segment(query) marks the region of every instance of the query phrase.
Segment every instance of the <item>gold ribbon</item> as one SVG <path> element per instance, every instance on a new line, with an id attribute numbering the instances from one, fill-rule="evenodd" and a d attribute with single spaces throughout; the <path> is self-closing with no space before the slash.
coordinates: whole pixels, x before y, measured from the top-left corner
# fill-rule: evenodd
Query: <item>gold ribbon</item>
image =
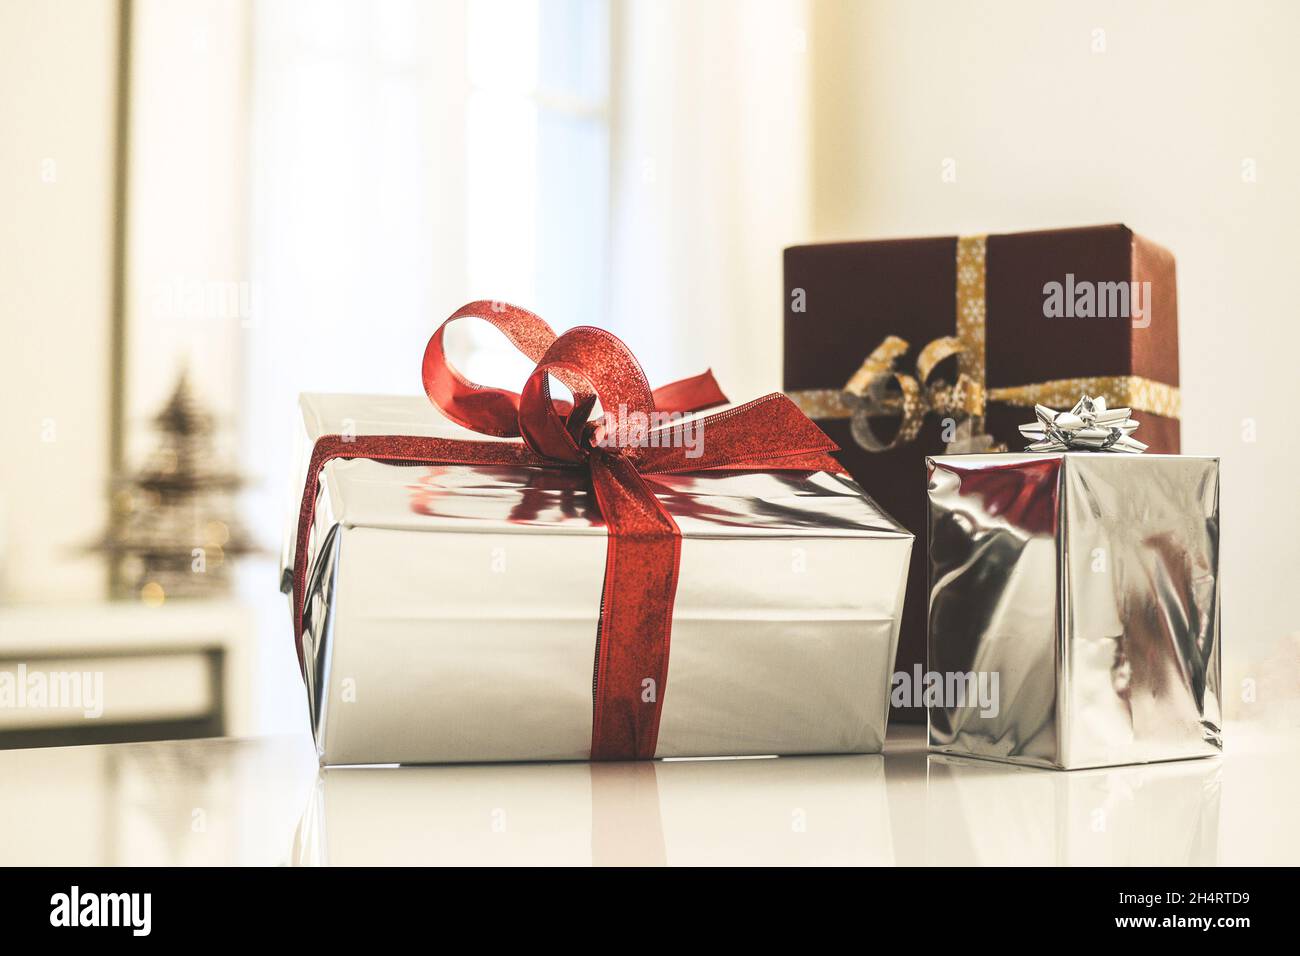
<path id="1" fill-rule="evenodd" d="M 884 451 L 914 441 L 929 413 L 964 419 L 966 437 L 982 431 L 985 406 L 989 400 L 1020 407 L 1069 407 L 1083 394 L 1102 396 L 1111 407 L 1124 406 L 1146 413 L 1176 419 L 1182 414 L 1179 388 L 1136 375 L 1081 377 L 990 389 L 986 387 L 985 348 L 986 304 L 986 235 L 959 237 L 956 255 L 956 336 L 935 339 L 922 348 L 917 359 L 915 377 L 896 371 L 895 365 L 911 346 L 899 336 L 888 336 L 867 358 L 842 389 L 806 389 L 787 394 L 812 419 L 851 419 L 854 438 L 866 451 Z M 929 381 L 936 365 L 955 355 L 958 367 L 957 382 Z M 872 428 L 872 419 L 899 416 L 899 427 L 892 440 L 882 440 Z"/>
<path id="2" fill-rule="evenodd" d="M 871 354 L 843 389 L 844 402 L 851 407 L 853 435 L 860 445 L 872 451 L 882 451 L 913 441 L 921 428 L 927 413 L 968 417 L 982 414 L 982 400 L 980 387 L 967 374 L 959 374 L 955 384 L 930 381 L 934 368 L 945 359 L 961 353 L 962 347 L 958 339 L 951 337 L 937 339 L 926 345 L 918 356 L 916 377 L 897 372 L 894 367 L 898 359 L 908 351 L 909 343 L 898 336 L 889 336 Z M 871 425 L 871 419 L 894 414 L 901 415 L 898 430 L 892 439 L 887 441 L 879 437 Z M 897 392 L 888 388 L 891 383 L 897 386 Z"/>

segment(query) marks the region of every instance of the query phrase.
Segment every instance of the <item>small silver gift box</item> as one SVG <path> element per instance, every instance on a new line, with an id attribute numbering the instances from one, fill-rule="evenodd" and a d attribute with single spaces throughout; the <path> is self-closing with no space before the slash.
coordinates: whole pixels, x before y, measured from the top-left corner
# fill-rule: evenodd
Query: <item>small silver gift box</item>
<path id="1" fill-rule="evenodd" d="M 588 760 L 592 730 L 593 665 L 609 534 L 584 478 L 555 469 L 470 465 L 404 465 L 359 458 L 328 462 L 323 473 L 309 545 L 303 641 L 308 702 L 319 758 L 325 764 Z M 912 535 L 877 508 L 853 480 L 827 472 L 712 472 L 648 476 L 647 482 L 681 529 L 681 560 L 656 757 L 878 752 L 882 746 Z M 324 434 L 407 435 L 483 439 L 441 417 L 424 398 L 310 394 L 301 398 L 301 482 L 311 445 Z M 287 590 L 294 561 L 294 533 L 289 529 L 280 569 Z"/>
<path id="2" fill-rule="evenodd" d="M 1214 755 L 1221 751 L 1220 612 L 1219 601 L 1219 467 L 1217 458 L 1164 455 L 1122 455 L 1067 451 L 1059 453 L 954 455 L 928 458 L 929 613 L 927 678 L 936 686 L 928 704 L 930 746 L 937 751 L 1061 769 L 1086 768 Z"/>

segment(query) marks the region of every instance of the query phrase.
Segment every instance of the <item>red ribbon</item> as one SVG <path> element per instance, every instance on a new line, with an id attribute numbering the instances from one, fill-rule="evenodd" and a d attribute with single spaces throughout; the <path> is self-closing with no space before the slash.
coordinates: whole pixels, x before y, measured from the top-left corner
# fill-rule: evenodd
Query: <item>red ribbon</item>
<path id="1" fill-rule="evenodd" d="M 603 422 L 588 420 L 597 399 L 609 414 L 686 413 L 726 403 L 710 372 L 651 391 L 639 362 L 619 339 L 602 329 L 580 326 L 557 336 L 541 318 L 521 308 L 482 300 L 458 309 L 431 337 L 424 355 L 422 374 L 425 392 L 446 417 L 469 429 L 500 438 L 523 438 L 515 442 L 463 440 L 412 436 L 321 436 L 313 448 L 297 529 L 293 584 L 295 639 L 300 667 L 304 667 L 302 628 L 309 544 L 322 467 L 333 458 L 363 458 L 406 463 L 501 465 L 572 468 L 586 471 L 608 533 L 607 557 L 596 645 L 591 759 L 601 760 L 653 759 L 666 683 L 672 617 L 680 555 L 680 530 L 641 476 L 720 469 L 843 472 L 829 452 L 837 448 L 786 396 L 776 393 L 691 423 L 698 441 L 690 444 L 672 439 L 679 425 L 666 425 L 654 445 L 641 439 L 621 448 L 607 443 Z M 447 360 L 443 344 L 446 325 L 465 316 L 489 321 L 536 365 L 520 394 L 467 381 Z M 550 397 L 550 376 L 562 382 L 573 395 L 572 403 Z"/>

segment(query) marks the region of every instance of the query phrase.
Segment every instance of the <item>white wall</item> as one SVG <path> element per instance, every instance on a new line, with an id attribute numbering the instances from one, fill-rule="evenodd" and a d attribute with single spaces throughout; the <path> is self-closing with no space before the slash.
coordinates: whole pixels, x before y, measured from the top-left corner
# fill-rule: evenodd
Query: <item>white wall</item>
<path id="1" fill-rule="evenodd" d="M 1300 562 L 1300 450 L 1294 417 L 1300 336 L 1291 286 L 1299 247 L 1300 197 L 1292 167 L 1300 147 L 1300 61 L 1293 48 L 1300 31 L 1300 5 L 1280 2 L 1048 4 L 1026 0 L 997 3 L 816 1 L 813 37 L 814 93 L 813 237 L 818 240 L 1012 230 L 1122 221 L 1170 248 L 1178 258 L 1184 452 L 1222 456 L 1222 568 L 1225 662 L 1230 702 L 1243 676 L 1279 684 L 1258 662 L 1267 657 L 1296 673 L 1300 631 L 1292 595 Z M 941 163 L 956 160 L 957 182 L 941 182 Z M 1251 162 L 1257 178 L 1242 176 Z"/>
<path id="2" fill-rule="evenodd" d="M 0 7 L 0 260 L 0 347 L 5 357 L 0 383 L 0 404 L 6 425 L 0 456 L 0 600 L 64 600 L 99 596 L 107 580 L 103 562 L 79 551 L 104 529 L 107 474 L 115 99 L 117 52 L 117 4 L 111 0 L 58 4 L 34 0 L 6 0 Z"/>

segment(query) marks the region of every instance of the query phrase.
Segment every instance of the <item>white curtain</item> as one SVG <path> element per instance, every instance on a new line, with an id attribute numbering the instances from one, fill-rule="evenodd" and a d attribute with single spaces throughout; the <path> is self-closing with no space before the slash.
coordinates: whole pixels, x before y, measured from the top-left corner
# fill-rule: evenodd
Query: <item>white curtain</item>
<path id="1" fill-rule="evenodd" d="M 297 397 L 303 391 L 406 393 L 419 390 L 419 358 L 435 317 L 458 304 L 466 293 L 463 231 L 465 58 L 463 4 L 392 0 L 379 2 L 260 0 L 253 5 L 252 53 L 251 276 L 256 306 L 243 343 L 243 459 L 260 480 L 247 499 L 250 525 L 276 548 L 291 497 Z M 285 607 L 272 572 L 250 564 L 243 593 L 259 608 L 258 700 L 262 732 L 298 728 L 302 722 L 300 696 L 292 691 L 296 668 Z"/>
<path id="2" fill-rule="evenodd" d="M 693 373 L 710 364 L 733 401 L 746 399 L 780 387 L 783 247 L 806 238 L 809 190 L 808 4 L 803 0 L 723 0 L 707 3 L 672 0 L 623 0 L 617 3 L 613 41 L 613 146 L 611 323 L 647 364 L 652 382 Z"/>

